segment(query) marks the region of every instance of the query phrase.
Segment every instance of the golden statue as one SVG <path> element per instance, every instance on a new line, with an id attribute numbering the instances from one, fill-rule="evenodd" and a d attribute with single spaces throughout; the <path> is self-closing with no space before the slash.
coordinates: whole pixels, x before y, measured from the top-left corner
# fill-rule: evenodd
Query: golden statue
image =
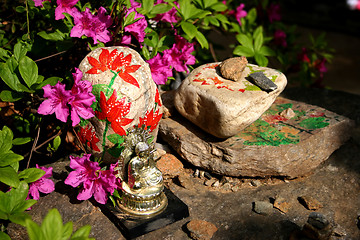
<path id="1" fill-rule="evenodd" d="M 124 148 L 121 154 L 118 162 L 119 164 L 117 170 L 120 172 L 116 175 L 122 180 L 122 191 L 120 195 L 121 197 L 118 202 L 121 209 L 131 214 L 141 216 L 151 216 L 164 210 L 167 205 L 167 199 L 163 191 L 164 190 L 164 186 L 162 174 L 157 167 L 153 158 L 154 145 L 151 141 L 152 136 L 149 135 L 147 130 L 140 128 L 135 128 L 127 134 L 122 145 Z"/>

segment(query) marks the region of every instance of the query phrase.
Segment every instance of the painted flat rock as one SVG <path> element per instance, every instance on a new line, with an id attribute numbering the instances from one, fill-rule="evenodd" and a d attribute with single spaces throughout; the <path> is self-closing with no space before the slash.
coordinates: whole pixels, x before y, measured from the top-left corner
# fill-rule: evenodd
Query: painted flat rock
<path id="1" fill-rule="evenodd" d="M 287 83 L 285 75 L 273 69 L 247 64 L 242 75 L 245 77 L 236 82 L 222 77 L 219 72 L 219 63 L 211 63 L 199 67 L 192 71 L 177 90 L 175 96 L 175 106 L 180 114 L 205 131 L 219 138 L 227 138 L 233 136 L 256 120 L 269 108 L 276 98 L 284 89 Z M 277 85 L 277 89 L 273 91 L 263 91 L 258 86 L 254 85 L 248 75 L 256 72 L 261 72 L 275 84 Z"/>
<path id="2" fill-rule="evenodd" d="M 86 121 L 81 123 L 78 133 L 80 140 L 94 153 L 100 153 L 104 150 L 116 160 L 120 152 L 120 145 L 127 130 L 135 126 L 140 126 L 144 125 L 156 136 L 159 122 L 162 115 L 162 103 L 155 83 L 152 78 L 150 69 L 148 65 L 135 50 L 125 47 L 103 47 L 90 52 L 79 65 L 79 69 L 83 72 L 83 80 L 89 81 L 92 85 L 92 93 L 96 96 L 96 101 L 92 106 L 96 116 Z"/>
<path id="3" fill-rule="evenodd" d="M 355 124 L 352 120 L 319 107 L 279 97 L 272 106 L 257 120 L 249 126 L 232 137 L 222 141 L 201 130 L 190 122 L 178 114 L 164 120 L 160 123 L 159 132 L 162 138 L 166 141 L 187 161 L 196 166 L 217 174 L 237 177 L 242 176 L 256 177 L 279 176 L 294 178 L 308 174 L 324 161 L 350 137 L 350 133 Z"/>

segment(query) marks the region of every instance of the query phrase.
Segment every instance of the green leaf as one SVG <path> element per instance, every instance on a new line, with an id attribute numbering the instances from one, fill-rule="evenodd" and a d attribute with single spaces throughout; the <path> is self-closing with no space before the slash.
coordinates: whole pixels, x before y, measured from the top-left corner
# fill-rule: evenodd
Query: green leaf
<path id="1" fill-rule="evenodd" d="M 129 14 L 125 19 L 124 23 L 124 27 L 125 27 L 135 22 L 135 20 L 134 20 L 136 12 L 134 11 L 130 12 Z"/>
<path id="2" fill-rule="evenodd" d="M 236 37 L 237 40 L 241 45 L 251 49 L 253 49 L 253 42 L 251 38 L 245 34 L 240 34 L 236 35 Z"/>
<path id="3" fill-rule="evenodd" d="M 22 91 L 20 90 L 22 89 L 17 86 L 21 83 L 15 73 L 11 72 L 7 64 L 2 62 L 1 64 L 0 62 L 0 76 L 5 83 L 6 84 L 13 90 L 18 91 Z"/>
<path id="4" fill-rule="evenodd" d="M 1 231 L 0 232 L 0 239 L 5 240 L 11 240 L 11 238 L 9 237 L 10 236 L 5 233 Z"/>
<path id="5" fill-rule="evenodd" d="M 51 209 L 45 217 L 42 222 L 41 227 L 42 230 L 46 239 L 51 239 L 56 240 L 61 238 L 62 234 L 62 227 L 63 229 L 62 219 L 60 214 L 57 209 Z"/>
<path id="6" fill-rule="evenodd" d="M 58 77 L 52 77 L 48 78 L 41 83 L 40 84 L 37 88 L 40 89 L 45 86 L 49 84 L 52 86 L 56 85 L 57 83 L 62 81 L 62 78 Z"/>
<path id="7" fill-rule="evenodd" d="M 15 10 L 17 11 L 15 12 L 22 13 L 26 11 L 26 8 L 23 6 L 17 6 Z"/>
<path id="8" fill-rule="evenodd" d="M 17 61 L 18 61 L 27 54 L 28 49 L 27 48 L 25 44 L 26 43 L 19 41 L 21 42 L 16 43 L 14 47 L 14 55 Z"/>
<path id="9" fill-rule="evenodd" d="M 63 227 L 63 233 L 61 239 L 62 240 L 68 240 L 70 238 L 73 231 L 73 223 L 71 222 L 67 222 Z"/>
<path id="10" fill-rule="evenodd" d="M 49 240 L 47 239 L 46 239 L 42 230 L 36 223 L 29 219 L 25 221 L 25 223 L 28 234 L 30 240 Z"/>
<path id="11" fill-rule="evenodd" d="M 193 12 L 192 12 L 193 14 L 189 17 L 192 19 L 201 19 L 207 16 L 208 15 L 212 14 L 211 13 L 210 11 L 206 11 L 200 10 L 195 8 Z"/>
<path id="12" fill-rule="evenodd" d="M 179 7 L 175 6 L 180 14 L 184 21 L 188 20 L 190 18 L 191 14 L 192 7 L 195 7 L 191 4 L 191 0 L 180 0 L 178 1 Z"/>
<path id="13" fill-rule="evenodd" d="M 196 39 L 200 44 L 202 48 L 208 49 L 209 47 L 208 42 L 204 35 L 199 31 L 196 34 Z"/>
<path id="14" fill-rule="evenodd" d="M 198 31 L 196 27 L 192 24 L 188 22 L 181 22 L 181 27 L 185 33 L 189 36 L 190 40 L 194 38 L 196 35 Z"/>
<path id="15" fill-rule="evenodd" d="M 9 216 L 9 220 L 12 222 L 20 225 L 25 226 L 25 223 L 27 219 L 31 219 L 31 216 L 28 214 L 24 212 L 17 212 L 19 213 L 12 214 Z M 25 208 L 24 210 L 25 210 L 29 208 Z M 36 200 L 35 201 L 36 203 Z"/>
<path id="16" fill-rule="evenodd" d="M 207 17 L 210 23 L 215 26 L 219 27 L 220 26 L 220 22 L 213 16 L 209 16 Z"/>
<path id="17" fill-rule="evenodd" d="M 154 0 L 143 0 L 142 3 L 142 7 L 145 11 L 144 15 L 150 12 L 152 9 L 154 5 Z"/>
<path id="18" fill-rule="evenodd" d="M 222 14 L 216 14 L 215 16 L 218 20 L 224 24 L 229 24 L 228 18 L 224 15 Z"/>
<path id="19" fill-rule="evenodd" d="M 14 210 L 14 212 L 20 213 L 23 212 L 28 209 L 36 203 L 37 203 L 37 200 L 33 199 L 23 200 L 20 204 L 18 204 Z"/>
<path id="20" fill-rule="evenodd" d="M 255 30 L 253 35 L 254 41 L 254 47 L 255 51 L 256 51 L 260 50 L 261 46 L 262 46 L 264 41 L 262 28 L 261 26 L 259 27 Z"/>
<path id="21" fill-rule="evenodd" d="M 0 167 L 0 182 L 2 182 L 12 187 L 18 187 L 18 186 L 20 183 L 17 172 L 11 167 L 9 166 L 5 166 L 7 167 Z"/>
<path id="22" fill-rule="evenodd" d="M 1 60 L 6 61 L 6 59 L 10 58 L 8 51 L 9 50 L 6 50 L 2 48 L 0 48 L 0 59 L 3 59 Z"/>
<path id="23" fill-rule="evenodd" d="M 0 154 L 7 153 L 12 148 L 13 134 L 11 130 L 11 129 L 6 126 L 5 125 L 1 131 L 0 129 Z"/>
<path id="24" fill-rule="evenodd" d="M 33 60 L 26 56 L 25 56 L 20 60 L 19 65 L 19 70 L 22 77 L 29 88 L 35 83 L 37 82 L 38 76 L 38 69 L 37 65 Z"/>
<path id="25" fill-rule="evenodd" d="M 15 162 L 17 162 L 23 159 L 23 156 L 16 154 L 11 151 L 10 151 L 6 153 L 2 153 L 0 156 L 0 167 L 4 167 L 9 165 Z"/>
<path id="26" fill-rule="evenodd" d="M 162 3 L 163 4 L 158 4 L 154 6 L 150 12 L 152 14 L 160 14 L 165 13 L 171 10 L 172 8 L 172 6 L 168 4 Z"/>
<path id="27" fill-rule="evenodd" d="M 241 56 L 249 57 L 253 57 L 254 55 L 255 54 L 253 49 L 251 48 L 250 48 L 243 46 L 238 46 L 234 49 L 233 54 Z"/>
<path id="28" fill-rule="evenodd" d="M 15 213 L 18 209 L 20 213 L 21 212 L 24 211 L 20 208 L 24 207 L 22 205 L 24 202 L 28 194 L 29 187 L 27 183 L 23 181 L 21 181 L 19 185 L 15 188 L 13 188 L 8 192 L 6 194 L 10 201 L 9 209 L 11 213 Z"/>
<path id="29" fill-rule="evenodd" d="M 42 31 L 38 33 L 37 34 L 41 37 L 46 40 L 55 41 L 63 41 L 65 36 L 64 33 L 63 33 L 58 30 L 52 33 L 48 33 L 44 31 Z"/>
<path id="30" fill-rule="evenodd" d="M 255 8 L 253 8 L 249 11 L 248 12 L 246 18 L 248 21 L 249 25 L 253 24 L 255 21 L 257 17 L 257 12 Z"/>
<path id="31" fill-rule="evenodd" d="M 45 173 L 45 171 L 41 169 L 35 168 L 29 168 L 22 171 L 18 174 L 19 179 L 23 179 L 25 182 L 29 183 L 34 182 L 42 177 Z"/>
<path id="32" fill-rule="evenodd" d="M 43 82 L 44 80 L 44 76 L 40 75 L 38 75 L 38 77 L 36 83 L 39 84 Z"/>
<path id="33" fill-rule="evenodd" d="M 61 143 L 61 138 L 62 137 L 58 136 L 54 138 L 53 143 L 53 149 L 56 151 L 60 145 Z"/>
<path id="34" fill-rule="evenodd" d="M 91 230 L 91 226 L 90 225 L 86 225 L 84 226 L 79 229 L 72 235 L 71 239 L 72 239 L 83 237 L 88 237 L 88 234 L 89 236 Z"/>
<path id="35" fill-rule="evenodd" d="M 19 100 L 23 98 L 24 95 L 22 93 L 6 90 L 2 90 L 4 91 L 1 91 L 0 95 L 0 99 L 5 102 L 14 102 Z"/>
<path id="36" fill-rule="evenodd" d="M 18 61 L 14 58 L 16 57 L 12 57 L 8 59 L 7 59 L 6 63 L 12 73 L 14 74 L 18 66 Z"/>
<path id="37" fill-rule="evenodd" d="M 268 59 L 263 55 L 256 52 L 254 58 L 255 56 L 255 60 L 259 66 L 261 66 L 266 67 L 268 63 Z"/>
<path id="38" fill-rule="evenodd" d="M 26 137 L 22 138 L 17 138 L 13 139 L 12 144 L 15 145 L 22 145 L 27 143 L 31 141 L 31 138 L 29 137 Z"/>
<path id="39" fill-rule="evenodd" d="M 213 11 L 222 12 L 226 11 L 228 8 L 226 5 L 221 2 L 218 2 L 210 6 L 210 7 Z"/>
<path id="40" fill-rule="evenodd" d="M 148 60 L 152 57 L 150 57 L 150 53 L 147 47 L 145 46 L 143 46 L 142 49 L 142 54 L 146 60 Z"/>
<path id="41" fill-rule="evenodd" d="M 275 52 L 270 48 L 266 46 L 262 46 L 260 49 L 259 53 L 265 56 L 275 56 Z"/>

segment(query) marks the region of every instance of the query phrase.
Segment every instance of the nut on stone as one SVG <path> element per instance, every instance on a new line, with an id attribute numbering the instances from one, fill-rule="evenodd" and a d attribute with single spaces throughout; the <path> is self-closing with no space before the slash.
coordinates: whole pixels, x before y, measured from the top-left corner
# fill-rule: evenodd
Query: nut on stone
<path id="1" fill-rule="evenodd" d="M 248 63 L 246 57 L 242 56 L 240 57 L 236 57 L 227 59 L 224 61 L 219 65 L 221 74 L 225 79 L 227 79 L 235 81 L 240 81 L 243 77 L 243 72 Z"/>

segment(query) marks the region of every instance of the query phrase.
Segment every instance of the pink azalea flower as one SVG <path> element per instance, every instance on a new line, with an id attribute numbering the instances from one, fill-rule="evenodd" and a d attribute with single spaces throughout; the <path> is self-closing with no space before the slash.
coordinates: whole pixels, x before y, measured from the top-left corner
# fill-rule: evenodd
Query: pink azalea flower
<path id="1" fill-rule="evenodd" d="M 310 63 L 311 62 L 308 56 L 308 52 L 306 48 L 303 47 L 302 50 L 303 51 L 299 54 L 298 59 L 304 62 Z"/>
<path id="2" fill-rule="evenodd" d="M 272 3 L 267 9 L 268 16 L 269 20 L 271 23 L 275 21 L 279 21 L 281 20 L 280 9 L 280 5 L 278 4 Z"/>
<path id="3" fill-rule="evenodd" d="M 280 46 L 287 47 L 286 37 L 286 33 L 283 31 L 278 29 L 278 30 L 275 31 L 274 36 L 274 42 L 275 44 Z"/>
<path id="4" fill-rule="evenodd" d="M 189 43 L 187 40 L 180 36 L 176 35 L 175 40 L 175 44 L 173 44 L 172 48 L 163 51 L 163 57 L 166 58 L 170 65 L 174 67 L 175 70 L 181 72 L 185 72 L 183 71 L 189 72 L 187 65 L 191 65 L 195 64 L 196 59 L 194 58 L 196 57 L 191 54 L 194 50 L 194 43 Z"/>
<path id="5" fill-rule="evenodd" d="M 80 192 L 77 197 L 78 200 L 86 200 L 94 196 L 94 199 L 98 202 L 102 204 L 105 204 L 107 200 L 107 193 L 108 193 L 112 194 L 115 188 L 117 187 L 116 182 L 116 178 L 114 174 L 109 170 L 103 170 L 98 172 L 98 177 L 94 179 L 86 181 L 83 184 L 83 188 Z"/>
<path id="6" fill-rule="evenodd" d="M 327 72 L 328 70 L 326 66 L 325 67 L 326 59 L 324 58 L 320 59 L 319 59 L 315 61 L 315 67 L 320 73 L 322 77 L 323 73 Z"/>
<path id="7" fill-rule="evenodd" d="M 231 10 L 227 13 L 231 16 L 235 16 L 235 17 L 238 22 L 240 26 L 241 24 L 241 18 L 243 18 L 247 16 L 247 12 L 244 9 L 245 5 L 242 3 L 235 9 L 237 10 Z M 222 3 L 226 5 L 226 1 L 222 1 L 224 2 Z"/>
<path id="8" fill-rule="evenodd" d="M 167 12 L 162 14 L 158 14 L 154 19 L 156 21 L 161 21 L 165 22 L 174 23 L 178 22 L 180 18 L 181 17 L 177 16 L 177 11 L 175 7 L 172 8 L 172 9 Z M 156 4 L 164 3 L 164 0 L 158 0 Z M 175 0 L 174 4 L 176 4 L 179 8 L 179 5 Z"/>
<path id="9" fill-rule="evenodd" d="M 241 18 L 243 18 L 247 16 L 247 12 L 244 9 L 245 5 L 242 3 L 236 8 L 235 17 L 238 22 L 240 26 L 241 24 Z"/>
<path id="10" fill-rule="evenodd" d="M 125 17 L 127 17 L 131 12 L 135 12 L 135 16 L 134 19 L 140 19 L 138 20 L 132 24 L 125 26 L 124 30 L 128 35 L 124 36 L 121 43 L 124 44 L 130 44 L 131 40 L 131 36 L 133 36 L 137 41 L 141 43 L 144 41 L 145 35 L 146 35 L 145 30 L 148 25 L 146 19 L 145 21 L 145 16 L 137 12 L 136 11 L 135 7 L 133 7 L 129 9 L 128 10 Z"/>
<path id="11" fill-rule="evenodd" d="M 141 3 L 137 2 L 134 0 L 130 0 L 131 8 L 135 8 L 133 9 L 141 7 Z"/>
<path id="12" fill-rule="evenodd" d="M 67 107 L 67 103 L 71 97 L 71 92 L 67 90 L 65 90 L 65 84 L 58 82 L 54 87 L 49 84 L 43 87 L 44 93 L 44 97 L 48 99 L 43 101 L 40 105 L 38 109 L 38 113 L 44 115 L 49 115 L 54 113 L 55 111 L 56 118 L 63 122 L 66 122 L 69 115 L 69 108 Z"/>
<path id="13" fill-rule="evenodd" d="M 76 72 L 73 73 L 74 79 L 74 84 L 71 90 L 71 93 L 73 97 L 69 102 L 71 109 L 71 114 L 72 126 L 76 126 L 80 121 L 79 116 L 85 119 L 88 119 L 94 116 L 94 112 L 91 107 L 92 103 L 96 101 L 95 96 L 91 93 L 92 89 L 91 83 L 85 80 L 81 80 L 83 74 L 79 69 L 75 68 Z"/>
<path id="14" fill-rule="evenodd" d="M 151 71 L 152 77 L 155 83 L 159 85 L 160 84 L 165 84 L 169 76 L 170 77 L 171 77 L 173 73 L 167 60 L 164 58 L 158 53 L 156 56 L 146 62 L 150 63 L 149 64 Z"/>
<path id="15" fill-rule="evenodd" d="M 111 26 L 112 22 L 111 17 L 106 15 L 106 8 L 100 7 L 98 11 L 96 16 L 92 14 L 88 8 L 83 12 L 75 11 L 73 12 L 74 22 L 75 26 L 71 29 L 70 36 L 73 37 L 80 37 L 84 35 L 93 38 L 94 44 L 98 44 L 98 40 L 104 43 L 109 42 L 111 38 L 110 32 L 106 29 Z"/>
<path id="16" fill-rule="evenodd" d="M 107 170 L 100 170 L 99 162 L 93 162 L 89 160 L 91 154 L 86 154 L 82 157 L 74 157 L 70 156 L 70 167 L 76 170 L 71 172 L 65 180 L 65 184 L 70 185 L 73 187 L 78 187 L 82 182 L 83 187 L 77 197 L 78 200 L 86 200 L 94 196 L 95 200 L 101 204 L 105 204 L 107 199 L 107 193 L 112 194 L 115 188 L 117 187 L 116 182 L 116 178 L 114 174 L 113 169 Z"/>
<path id="17" fill-rule="evenodd" d="M 34 182 L 29 184 L 29 195 L 31 195 L 35 200 L 39 200 L 40 197 L 39 192 L 45 193 L 47 194 L 53 192 L 55 189 L 55 185 L 53 181 L 49 179 L 48 178 L 52 176 L 52 167 L 47 168 L 45 167 L 39 167 L 36 163 L 36 168 L 41 169 L 45 171 L 45 173 L 41 178 Z"/>
<path id="18" fill-rule="evenodd" d="M 45 1 L 50 1 L 48 0 L 34 0 L 35 6 L 35 7 L 39 7 L 39 6 L 43 7 L 43 4 L 41 4 Z"/>
<path id="19" fill-rule="evenodd" d="M 63 19 L 66 17 L 62 14 L 64 13 L 67 13 L 71 15 L 73 15 L 74 7 L 79 0 L 57 0 L 57 5 L 58 5 L 55 10 L 55 19 L 58 20 Z"/>
<path id="20" fill-rule="evenodd" d="M 98 162 L 94 162 L 89 160 L 91 154 L 85 154 L 84 156 L 80 157 L 76 157 L 70 156 L 70 167 L 75 170 L 71 172 L 65 180 L 65 184 L 75 187 L 79 186 L 80 184 L 97 178 L 97 174 L 96 172 L 100 170 L 100 166 L 99 166 Z"/>

